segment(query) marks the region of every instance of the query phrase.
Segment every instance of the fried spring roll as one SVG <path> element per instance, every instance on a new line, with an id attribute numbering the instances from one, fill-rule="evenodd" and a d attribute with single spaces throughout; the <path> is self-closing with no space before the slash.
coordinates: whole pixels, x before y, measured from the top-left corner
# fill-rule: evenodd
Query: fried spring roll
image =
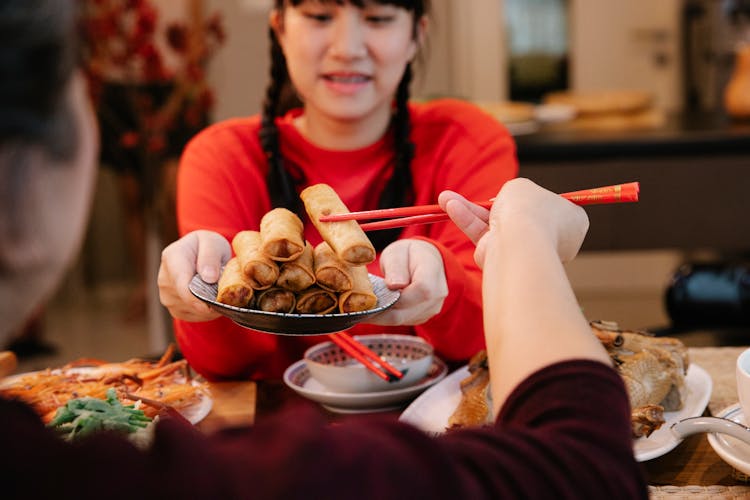
<path id="1" fill-rule="evenodd" d="M 218 283 L 218 288 L 216 301 L 222 303 L 238 307 L 251 307 L 254 294 L 253 288 L 245 277 L 240 268 L 239 262 L 236 257 L 229 260 L 225 265 Z"/>
<path id="2" fill-rule="evenodd" d="M 339 297 L 339 310 L 343 313 L 355 312 L 368 310 L 374 308 L 377 304 L 377 297 L 373 290 L 372 284 L 369 279 L 366 266 L 349 267 L 353 277 L 353 285 L 352 290 L 341 293 Z"/>
<path id="3" fill-rule="evenodd" d="M 273 287 L 259 292 L 256 301 L 256 308 L 268 312 L 290 313 L 294 311 L 296 303 L 296 298 L 294 293 L 288 290 L 278 287 Z"/>
<path id="4" fill-rule="evenodd" d="M 329 245 L 324 241 L 317 245 L 314 250 L 314 272 L 317 284 L 322 288 L 335 292 L 341 292 L 351 290 L 353 279 L 347 263 L 338 258 Z"/>
<path id="5" fill-rule="evenodd" d="M 340 259 L 352 265 L 363 265 L 374 261 L 376 256 L 375 250 L 369 239 L 356 221 L 326 222 L 320 222 L 319 217 L 332 214 L 349 213 L 348 209 L 333 189 L 326 184 L 318 184 L 305 188 L 300 195 L 310 219 L 324 239 L 331 247 Z"/>
<path id="6" fill-rule="evenodd" d="M 279 271 L 278 264 L 262 252 L 260 248 L 261 240 L 260 232 L 247 230 L 238 232 L 232 240 L 232 247 L 240 264 L 242 271 L 254 289 L 259 290 L 270 288 L 277 280 L 279 276 Z"/>
<path id="7" fill-rule="evenodd" d="M 305 247 L 305 242 L 303 234 L 303 223 L 296 214 L 284 208 L 275 208 L 265 214 L 260 223 L 261 249 L 267 256 L 276 261 L 284 262 L 293 260 L 301 255 Z"/>
<path id="8" fill-rule="evenodd" d="M 314 286 L 298 294 L 297 300 L 296 312 L 304 314 L 326 314 L 335 310 L 338 304 L 338 300 L 335 294 L 327 290 Z"/>
<path id="9" fill-rule="evenodd" d="M 305 251 L 295 260 L 283 263 L 280 267 L 280 273 L 276 284 L 286 289 L 297 292 L 307 289 L 315 283 L 315 276 L 313 268 L 313 246 L 308 242 L 306 242 Z"/>

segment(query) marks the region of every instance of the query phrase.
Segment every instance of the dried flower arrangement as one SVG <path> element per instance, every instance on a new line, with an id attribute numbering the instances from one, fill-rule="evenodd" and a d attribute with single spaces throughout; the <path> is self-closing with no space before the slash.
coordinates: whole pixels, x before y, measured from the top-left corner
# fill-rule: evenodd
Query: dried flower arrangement
<path id="1" fill-rule="evenodd" d="M 137 170 L 144 172 L 145 189 L 159 179 L 153 171 L 166 156 L 178 154 L 183 144 L 170 144 L 186 140 L 184 129 L 195 133 L 202 127 L 214 104 L 213 93 L 207 82 L 205 71 L 208 62 L 224 42 L 225 34 L 219 13 L 204 17 L 202 0 L 187 0 L 189 15 L 185 22 L 174 22 L 157 31 L 159 11 L 149 0 L 79 0 L 81 44 L 84 67 L 89 78 L 92 96 L 100 118 L 100 126 L 107 128 L 117 147 L 130 152 L 127 162 L 142 162 Z M 107 86 L 116 86 L 119 103 L 113 103 L 107 94 Z M 169 69 L 165 63 L 166 56 L 178 62 Z M 182 128 L 181 139 L 173 133 Z"/>

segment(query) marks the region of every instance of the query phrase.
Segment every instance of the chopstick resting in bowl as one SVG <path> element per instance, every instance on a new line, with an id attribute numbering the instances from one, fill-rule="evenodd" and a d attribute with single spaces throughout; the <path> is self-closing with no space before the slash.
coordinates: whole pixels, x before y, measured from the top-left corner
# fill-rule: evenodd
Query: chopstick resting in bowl
<path id="1" fill-rule="evenodd" d="M 393 382 L 401 379 L 404 375 L 403 373 L 384 360 L 374 352 L 364 345 L 344 332 L 333 333 L 327 336 L 344 351 L 355 359 L 359 361 L 370 370 L 381 378 L 388 382 Z"/>
<path id="2" fill-rule="evenodd" d="M 423 205 L 418 206 L 382 209 L 329 215 L 320 218 L 320 222 L 331 222 L 351 220 L 360 221 L 378 219 L 385 219 L 359 225 L 363 230 L 368 231 L 387 229 L 412 225 L 432 223 L 449 220 L 449 216 L 437 205 Z M 565 193 L 559 195 L 578 205 L 610 204 L 614 203 L 637 202 L 639 198 L 639 182 L 620 184 Z M 490 208 L 495 199 L 474 203 L 485 208 Z"/>

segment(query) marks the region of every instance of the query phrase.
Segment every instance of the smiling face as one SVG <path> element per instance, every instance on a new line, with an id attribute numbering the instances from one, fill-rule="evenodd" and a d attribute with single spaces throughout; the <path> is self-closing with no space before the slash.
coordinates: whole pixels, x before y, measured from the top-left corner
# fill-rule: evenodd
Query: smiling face
<path id="1" fill-rule="evenodd" d="M 271 23 L 284 53 L 292 83 L 305 104 L 306 119 L 365 124 L 370 123 L 388 123 L 393 97 L 407 65 L 417 52 L 424 27 L 424 20 L 419 20 L 415 28 L 413 15 L 408 10 L 392 5 L 366 1 L 361 9 L 353 4 L 307 0 L 296 6 L 288 6 L 282 11 L 275 11 L 271 17 Z"/>

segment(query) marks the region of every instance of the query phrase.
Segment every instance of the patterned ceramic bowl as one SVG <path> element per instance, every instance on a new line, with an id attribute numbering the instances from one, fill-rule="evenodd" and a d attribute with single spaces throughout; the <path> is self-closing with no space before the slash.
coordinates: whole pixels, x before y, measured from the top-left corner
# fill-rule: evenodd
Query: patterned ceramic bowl
<path id="1" fill-rule="evenodd" d="M 347 353 L 330 340 L 311 347 L 305 352 L 304 359 L 312 377 L 329 389 L 341 393 L 362 393 L 386 391 L 409 386 L 417 383 L 425 377 L 433 361 L 433 347 L 420 337 L 406 335 L 384 334 L 354 336 L 355 339 L 369 348 L 404 374 L 402 379 L 391 382 L 385 381 Z"/>

